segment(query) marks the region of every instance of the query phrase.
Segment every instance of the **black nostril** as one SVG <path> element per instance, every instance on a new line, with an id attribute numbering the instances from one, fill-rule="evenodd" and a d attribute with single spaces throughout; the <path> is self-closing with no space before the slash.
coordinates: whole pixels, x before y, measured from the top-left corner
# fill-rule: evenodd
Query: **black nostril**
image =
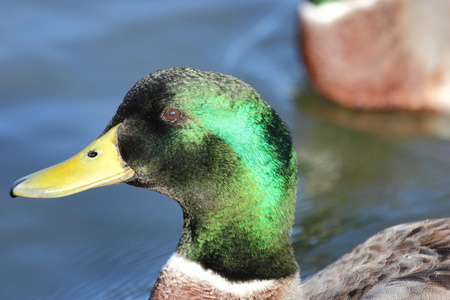
<path id="1" fill-rule="evenodd" d="M 97 156 L 99 154 L 94 150 L 90 150 L 87 154 L 88 157 L 93 158 Z"/>

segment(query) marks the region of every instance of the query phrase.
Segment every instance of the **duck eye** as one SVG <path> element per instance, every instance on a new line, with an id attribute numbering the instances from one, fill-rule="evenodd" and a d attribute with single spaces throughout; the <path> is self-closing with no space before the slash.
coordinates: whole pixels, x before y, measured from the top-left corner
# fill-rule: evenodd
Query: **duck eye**
<path id="1" fill-rule="evenodd" d="M 182 114 L 181 113 L 178 109 L 172 108 L 168 108 L 163 114 L 163 118 L 168 121 L 176 121 L 181 118 Z"/>

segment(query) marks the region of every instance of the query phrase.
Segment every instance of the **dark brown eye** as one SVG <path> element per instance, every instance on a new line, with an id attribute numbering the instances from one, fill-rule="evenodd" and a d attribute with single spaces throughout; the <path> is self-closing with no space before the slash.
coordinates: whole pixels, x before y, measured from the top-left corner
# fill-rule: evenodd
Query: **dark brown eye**
<path id="1" fill-rule="evenodd" d="M 170 108 L 163 113 L 163 118 L 168 121 L 174 121 L 178 120 L 182 116 L 181 112 L 178 109 Z"/>

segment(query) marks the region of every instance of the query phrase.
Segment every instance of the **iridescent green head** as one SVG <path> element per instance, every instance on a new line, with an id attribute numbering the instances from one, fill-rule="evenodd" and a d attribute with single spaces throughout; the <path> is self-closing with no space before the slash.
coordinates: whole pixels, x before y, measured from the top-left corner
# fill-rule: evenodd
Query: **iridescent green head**
<path id="1" fill-rule="evenodd" d="M 178 200 L 183 209 L 185 220 L 183 236 L 178 247 L 178 252 L 228 277 L 241 280 L 266 277 L 281 277 L 291 274 L 297 267 L 293 261 L 289 239 L 292 227 L 297 175 L 295 155 L 288 130 L 275 111 L 262 100 L 259 94 L 246 83 L 227 75 L 184 68 L 175 68 L 157 72 L 143 78 L 131 89 L 106 130 L 120 123 L 119 136 L 119 147 L 122 157 L 136 172 L 135 179 L 128 183 L 156 190 Z"/>
<path id="2" fill-rule="evenodd" d="M 96 180 L 96 186 L 106 185 L 110 181 L 114 183 L 121 180 L 133 185 L 155 190 L 169 196 L 178 201 L 183 210 L 185 221 L 183 233 L 177 248 L 177 253 L 204 266 L 232 280 L 244 280 L 285 277 L 295 273 L 298 269 L 292 254 L 290 235 L 293 222 L 297 175 L 296 158 L 288 130 L 275 111 L 264 102 L 256 91 L 242 81 L 227 75 L 184 68 L 174 68 L 156 72 L 143 78 L 132 87 L 102 135 L 77 158 L 84 167 L 88 160 L 102 160 L 105 145 L 115 140 L 120 159 L 112 169 L 114 180 Z M 56 197 L 87 189 L 83 182 L 67 191 L 45 191 L 30 176 L 18 181 L 11 191 L 12 196 L 29 196 L 44 197 Z M 92 170 L 102 169 L 103 165 Z"/>

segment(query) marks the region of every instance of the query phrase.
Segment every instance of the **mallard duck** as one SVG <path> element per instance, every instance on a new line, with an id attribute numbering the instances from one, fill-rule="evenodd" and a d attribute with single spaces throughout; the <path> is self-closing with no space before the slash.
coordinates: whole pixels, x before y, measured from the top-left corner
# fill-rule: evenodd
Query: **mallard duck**
<path id="1" fill-rule="evenodd" d="M 412 0 L 315 0 L 302 2 L 299 7 L 300 48 L 312 83 L 322 93 L 330 99 L 344 106 L 353 108 L 379 110 L 403 109 L 408 110 L 426 110 L 450 112 L 450 27 L 448 21 L 450 10 L 450 2 L 443 0 Z"/>
<path id="2" fill-rule="evenodd" d="M 247 84 L 231 76 L 182 67 L 159 71 L 146 76 L 130 89 L 115 115 L 97 139 L 71 159 L 20 179 L 12 185 L 11 196 L 46 198 L 65 196 L 92 188 L 124 182 L 128 184 L 157 191 L 173 198 L 181 205 L 184 216 L 183 231 L 175 252 L 162 269 L 152 291 L 151 299 L 357 299 L 361 298 L 412 299 L 450 299 L 450 242 L 450 219 L 435 220 L 395 226 L 376 235 L 322 271 L 300 283 L 299 268 L 294 258 L 290 235 L 293 225 L 297 175 L 297 161 L 288 130 L 275 111 Z"/>

